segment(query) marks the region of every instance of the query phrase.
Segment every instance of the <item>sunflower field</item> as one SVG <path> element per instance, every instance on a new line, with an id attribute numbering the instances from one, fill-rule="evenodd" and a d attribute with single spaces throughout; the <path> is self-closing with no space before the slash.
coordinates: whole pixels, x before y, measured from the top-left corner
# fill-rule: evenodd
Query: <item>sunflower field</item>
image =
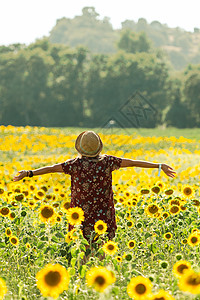
<path id="1" fill-rule="evenodd" d="M 70 176 L 60 173 L 26 178 L 18 182 L 13 182 L 13 178 L 19 170 L 29 170 L 60 163 L 77 156 L 74 146 L 75 140 L 80 130 L 61 129 L 51 128 L 0 126 L 0 258 L 0 299 L 26 300 L 45 299 L 128 299 L 142 300 L 200 299 L 200 195 L 199 191 L 200 169 L 200 145 L 198 139 L 172 136 L 143 136 L 134 131 L 131 135 L 99 133 L 104 144 L 103 153 L 121 157 L 169 164 L 177 173 L 176 178 L 169 178 L 162 172 L 158 177 L 158 169 L 123 168 L 113 172 L 113 188 L 117 226 L 116 237 L 111 241 L 106 238 L 107 225 L 101 219 L 94 225 L 96 242 L 93 246 L 82 236 L 81 225 L 84 215 L 81 208 L 70 208 Z M 68 223 L 74 225 L 74 229 L 68 233 Z"/>

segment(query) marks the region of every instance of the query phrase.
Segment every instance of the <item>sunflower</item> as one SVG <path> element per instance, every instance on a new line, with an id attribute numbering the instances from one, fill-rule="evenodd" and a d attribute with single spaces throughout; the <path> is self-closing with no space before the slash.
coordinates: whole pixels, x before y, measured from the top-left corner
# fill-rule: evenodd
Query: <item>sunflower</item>
<path id="1" fill-rule="evenodd" d="M 49 205 L 42 205 L 40 208 L 40 212 L 39 217 L 41 221 L 45 223 L 47 222 L 54 223 L 55 219 L 54 221 L 55 213 L 53 207 Z"/>
<path id="2" fill-rule="evenodd" d="M 155 185 L 155 186 L 152 187 L 151 190 L 153 192 L 156 194 L 158 194 L 160 191 L 160 187 Z"/>
<path id="3" fill-rule="evenodd" d="M 116 256 L 115 258 L 118 262 L 122 262 L 122 257 L 120 256 Z"/>
<path id="4" fill-rule="evenodd" d="M 62 208 L 63 212 L 66 212 L 70 207 L 70 201 L 66 201 L 62 204 Z"/>
<path id="5" fill-rule="evenodd" d="M 14 200 L 16 200 L 18 202 L 22 202 L 24 199 L 24 194 L 22 193 L 18 193 L 14 195 Z"/>
<path id="6" fill-rule="evenodd" d="M 180 242 L 185 245 L 186 243 L 187 245 L 188 240 L 186 239 L 184 239 Z"/>
<path id="7" fill-rule="evenodd" d="M 5 295 L 7 292 L 7 288 L 5 282 L 1 277 L 0 279 L 0 299 L 3 299 Z"/>
<path id="8" fill-rule="evenodd" d="M 115 277 L 113 273 L 104 267 L 92 267 L 86 274 L 86 282 L 88 286 L 94 287 L 95 290 L 99 292 L 104 292 L 105 289 L 110 285 L 115 282 Z"/>
<path id="9" fill-rule="evenodd" d="M 45 191 L 43 189 L 39 189 L 36 193 L 36 197 L 39 199 L 43 199 L 45 196 Z"/>
<path id="10" fill-rule="evenodd" d="M 30 249 L 31 247 L 30 243 L 26 243 L 25 247 L 26 245 L 26 249 Z"/>
<path id="11" fill-rule="evenodd" d="M 200 236 L 195 232 L 193 233 L 191 233 L 188 238 L 187 241 L 188 244 L 193 247 L 194 246 L 199 245 L 200 241 Z"/>
<path id="12" fill-rule="evenodd" d="M 140 193 L 143 195 L 151 193 L 150 192 L 150 190 L 146 188 L 142 188 L 140 191 Z"/>
<path id="13" fill-rule="evenodd" d="M 147 278 L 141 276 L 137 276 L 137 277 L 132 278 L 130 282 L 127 287 L 127 292 L 130 297 L 131 298 L 135 300 L 146 300 L 149 295 L 150 295 L 152 287 L 152 285 L 151 281 Z"/>
<path id="14" fill-rule="evenodd" d="M 11 236 L 9 239 L 10 243 L 13 245 L 17 246 L 19 242 L 18 238 L 15 236 Z"/>
<path id="15" fill-rule="evenodd" d="M 163 290 L 160 290 L 159 292 L 153 295 L 148 299 L 150 300 L 175 300 L 175 298 L 167 292 Z"/>
<path id="16" fill-rule="evenodd" d="M 168 212 L 164 212 L 163 214 L 162 212 L 162 216 L 165 220 L 168 216 L 169 218 L 169 213 Z"/>
<path id="17" fill-rule="evenodd" d="M 172 238 L 172 234 L 169 232 L 168 232 L 164 234 L 164 238 L 168 240 L 171 240 Z"/>
<path id="18" fill-rule="evenodd" d="M 118 248 L 117 243 L 116 243 L 112 241 L 108 241 L 108 242 L 104 244 L 102 248 L 105 253 L 109 255 L 113 255 L 117 252 Z"/>
<path id="19" fill-rule="evenodd" d="M 135 246 L 136 242 L 134 240 L 130 240 L 128 243 L 128 247 L 129 249 L 133 249 Z"/>
<path id="20" fill-rule="evenodd" d="M 180 206 L 180 201 L 178 199 L 174 199 L 169 201 L 170 206 L 171 206 L 175 205 Z"/>
<path id="21" fill-rule="evenodd" d="M 123 258 L 127 261 L 131 261 L 132 259 L 132 255 L 129 253 L 124 253 Z"/>
<path id="22" fill-rule="evenodd" d="M 174 192 L 174 190 L 172 189 L 168 189 L 163 192 L 167 195 L 168 195 L 168 196 L 173 194 Z"/>
<path id="23" fill-rule="evenodd" d="M 0 186 L 0 195 L 3 195 L 5 191 L 3 186 L 1 184 Z"/>
<path id="24" fill-rule="evenodd" d="M 57 215 L 56 218 L 56 222 L 59 223 L 63 220 L 62 219 L 60 215 Z"/>
<path id="25" fill-rule="evenodd" d="M 44 297 L 48 297 L 49 296 L 54 298 L 55 299 L 59 297 L 59 296 L 64 290 L 68 289 L 69 279 L 69 275 L 68 271 L 64 267 L 59 264 L 51 265 L 53 264 L 48 264 L 41 270 L 36 274 L 37 286 Z"/>
<path id="26" fill-rule="evenodd" d="M 130 220 L 127 222 L 127 226 L 130 228 L 132 228 L 134 224 L 133 221 Z"/>
<path id="27" fill-rule="evenodd" d="M 199 205 L 200 207 L 200 201 L 196 199 L 191 200 L 194 202 L 192 203 L 193 205 L 198 207 Z"/>
<path id="28" fill-rule="evenodd" d="M 29 200 L 28 203 L 29 208 L 30 208 L 34 209 L 37 205 L 35 201 L 33 200 Z"/>
<path id="29" fill-rule="evenodd" d="M 155 204 L 150 204 L 146 209 L 146 213 L 151 217 L 155 217 L 155 213 L 156 215 L 159 211 L 159 207 Z"/>
<path id="30" fill-rule="evenodd" d="M 191 264 L 188 262 L 184 260 L 180 260 L 176 262 L 173 267 L 173 273 L 175 277 L 180 278 L 186 271 L 191 270 Z"/>
<path id="31" fill-rule="evenodd" d="M 83 208 L 77 207 L 73 207 L 75 208 L 69 208 L 66 213 L 67 213 L 67 217 L 68 221 L 71 225 L 80 225 L 84 219 L 84 213 L 82 209 Z"/>
<path id="32" fill-rule="evenodd" d="M 7 237 L 10 237 L 12 234 L 12 232 L 10 228 L 6 228 L 5 233 Z"/>
<path id="33" fill-rule="evenodd" d="M 66 234 L 65 239 L 66 242 L 69 243 L 73 240 L 78 239 L 78 233 L 75 228 L 73 229 Z M 79 233 L 80 234 L 83 232 L 80 230 Z"/>
<path id="34" fill-rule="evenodd" d="M 200 294 L 200 273 L 197 273 L 192 270 L 189 270 L 183 274 L 180 278 L 179 280 L 179 284 L 178 284 L 180 289 L 185 292 L 188 292 L 192 294 Z"/>
<path id="35" fill-rule="evenodd" d="M 94 226 L 94 229 L 96 233 L 100 235 L 105 233 L 107 229 L 107 225 L 104 221 L 100 220 L 96 222 Z"/>
<path id="36" fill-rule="evenodd" d="M 160 267 L 163 269 L 167 269 L 169 266 L 168 262 L 166 261 L 160 261 Z"/>
<path id="37" fill-rule="evenodd" d="M 10 221 L 11 220 L 15 219 L 16 215 L 15 212 L 10 212 L 8 218 L 9 216 Z"/>
<path id="38" fill-rule="evenodd" d="M 11 210 L 7 207 L 2 207 L 0 210 L 0 215 L 4 217 L 8 215 L 10 211 Z"/>
<path id="39" fill-rule="evenodd" d="M 194 192 L 194 191 L 192 187 L 188 185 L 184 185 L 182 188 L 182 191 L 183 195 L 191 198 L 193 196 Z"/>
<path id="40" fill-rule="evenodd" d="M 182 211 L 184 211 L 188 208 L 186 206 L 182 205 L 181 204 L 180 209 Z"/>
<path id="41" fill-rule="evenodd" d="M 179 213 L 180 211 L 180 207 L 176 205 L 172 205 L 174 206 L 171 206 L 169 210 L 170 214 L 174 215 Z"/>

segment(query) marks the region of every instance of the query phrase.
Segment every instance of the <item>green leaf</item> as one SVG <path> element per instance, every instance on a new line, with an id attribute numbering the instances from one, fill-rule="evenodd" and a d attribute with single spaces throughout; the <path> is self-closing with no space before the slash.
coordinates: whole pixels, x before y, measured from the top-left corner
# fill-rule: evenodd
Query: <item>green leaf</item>
<path id="1" fill-rule="evenodd" d="M 80 247 L 80 249 L 84 251 L 85 252 L 86 251 L 86 247 L 85 246 L 81 244 Z"/>
<path id="2" fill-rule="evenodd" d="M 6 246 L 5 243 L 1 242 L 0 243 L 0 248 L 4 248 Z"/>
<path id="3" fill-rule="evenodd" d="M 37 248 L 40 249 L 42 249 L 45 245 L 45 243 L 41 241 L 37 244 Z"/>
<path id="4" fill-rule="evenodd" d="M 71 260 L 71 266 L 74 267 L 75 267 L 76 261 L 77 260 L 74 256 Z"/>
<path id="5" fill-rule="evenodd" d="M 145 239 L 146 239 L 152 235 L 148 232 L 145 234 Z"/>
<path id="6" fill-rule="evenodd" d="M 82 265 L 81 267 L 80 276 L 82 279 L 85 275 L 86 271 L 87 268 L 86 265 Z"/>
<path id="7" fill-rule="evenodd" d="M 88 241 L 86 239 L 82 239 L 82 243 L 86 245 L 89 245 Z"/>
<path id="8" fill-rule="evenodd" d="M 53 236 L 51 240 L 56 243 L 59 243 L 59 241 L 57 237 L 55 236 Z"/>
<path id="9" fill-rule="evenodd" d="M 79 256 L 80 256 L 81 259 L 83 259 L 85 255 L 84 251 L 83 253 L 82 251 Z"/>
<path id="10" fill-rule="evenodd" d="M 55 235 L 56 237 L 61 238 L 65 238 L 65 235 L 61 232 L 57 232 Z"/>

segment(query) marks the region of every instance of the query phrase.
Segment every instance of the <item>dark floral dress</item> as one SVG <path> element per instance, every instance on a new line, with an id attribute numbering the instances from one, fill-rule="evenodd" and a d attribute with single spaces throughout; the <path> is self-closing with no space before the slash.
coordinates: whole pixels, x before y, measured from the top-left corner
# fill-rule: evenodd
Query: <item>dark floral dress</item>
<path id="1" fill-rule="evenodd" d="M 71 175 L 71 202 L 70 207 L 81 207 L 84 212 L 85 219 L 82 225 L 83 234 L 85 238 L 90 239 L 92 232 L 94 233 L 94 224 L 99 220 L 103 220 L 107 225 L 108 236 L 111 240 L 115 235 L 116 227 L 115 212 L 113 199 L 112 180 L 112 171 L 120 168 L 122 159 L 111 155 L 103 155 L 96 158 L 90 158 L 86 157 L 71 159 L 63 163 L 62 166 L 64 173 Z M 74 227 L 69 225 L 69 231 Z"/>

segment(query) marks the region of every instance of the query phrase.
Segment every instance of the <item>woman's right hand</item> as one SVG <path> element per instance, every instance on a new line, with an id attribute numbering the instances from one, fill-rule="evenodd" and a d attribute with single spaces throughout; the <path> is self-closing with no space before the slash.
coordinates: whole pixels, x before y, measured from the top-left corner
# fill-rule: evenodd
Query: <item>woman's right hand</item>
<path id="1" fill-rule="evenodd" d="M 20 174 L 16 176 L 13 178 L 13 181 L 19 181 L 23 179 L 23 178 L 27 176 L 27 171 L 26 170 L 22 170 L 18 172 Z"/>

